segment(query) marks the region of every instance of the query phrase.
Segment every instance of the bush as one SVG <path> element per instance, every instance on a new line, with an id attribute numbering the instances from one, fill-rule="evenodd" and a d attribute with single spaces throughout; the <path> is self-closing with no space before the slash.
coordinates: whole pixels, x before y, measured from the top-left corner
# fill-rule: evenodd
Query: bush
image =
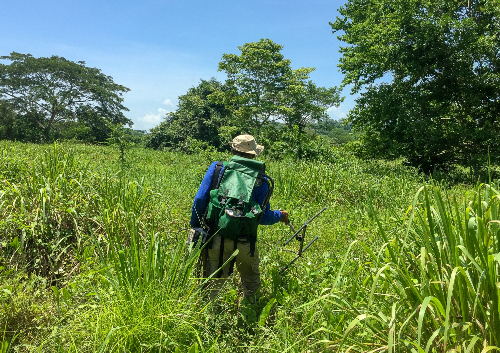
<path id="1" fill-rule="evenodd" d="M 352 318 L 338 343 L 332 342 L 332 346 L 340 351 L 348 345 L 364 351 L 369 350 L 375 342 L 386 346 L 389 352 L 398 350 L 421 352 L 453 351 L 484 352 L 500 346 L 499 282 L 500 264 L 499 250 L 500 218 L 500 192 L 489 185 L 477 185 L 468 203 L 460 206 L 455 197 L 448 201 L 436 186 L 425 185 L 418 192 L 401 225 L 389 231 L 374 217 L 379 227 L 379 232 L 385 243 L 380 249 L 374 249 L 368 244 L 361 243 L 370 259 L 368 274 L 352 280 L 363 284 L 349 294 L 357 299 L 353 303 L 343 299 L 343 295 L 328 296 L 328 301 L 344 308 Z M 363 273 L 361 263 L 359 273 Z M 388 237 L 391 232 L 395 237 Z"/>
<path id="2" fill-rule="evenodd" d="M 320 159 L 324 160 L 329 159 L 332 146 L 329 141 L 313 132 L 310 133 L 302 132 L 296 124 L 292 129 L 286 126 L 273 126 L 269 125 L 263 131 L 259 143 L 265 146 L 264 155 L 272 159 L 278 159 L 288 158 L 313 160 Z"/>

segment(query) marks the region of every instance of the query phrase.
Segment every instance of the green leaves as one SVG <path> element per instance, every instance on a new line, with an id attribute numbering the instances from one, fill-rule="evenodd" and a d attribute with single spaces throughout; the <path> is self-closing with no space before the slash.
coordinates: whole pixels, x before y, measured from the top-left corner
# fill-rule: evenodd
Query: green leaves
<path id="1" fill-rule="evenodd" d="M 498 307 L 498 296 L 500 291 L 497 285 L 500 264 L 498 254 L 489 255 L 497 248 L 498 193 L 488 185 L 478 185 L 469 206 L 460 210 L 455 200 L 447 201 L 437 187 L 426 185 L 419 190 L 413 204 L 410 218 L 404 221 L 407 231 L 405 237 L 398 236 L 389 240 L 383 225 L 377 220 L 391 257 L 384 259 L 379 256 L 375 258 L 380 264 L 370 271 L 369 278 L 372 282 L 372 289 L 368 300 L 364 299 L 361 315 L 367 322 L 366 330 L 381 338 L 388 328 L 379 325 L 372 317 L 391 315 L 395 323 L 395 336 L 387 339 L 389 346 L 402 348 L 409 343 L 419 352 L 429 352 L 440 347 L 451 347 L 468 351 L 480 351 L 479 336 L 487 344 L 499 346 L 500 322 Z M 352 331 L 351 338 L 360 347 L 365 346 L 357 338 L 358 334 Z M 351 328 L 359 324 L 360 313 L 351 311 L 359 316 L 350 323 Z M 417 200 L 423 196 L 424 203 L 420 206 Z M 388 297 L 395 298 L 386 303 Z"/>
<path id="2" fill-rule="evenodd" d="M 355 108 L 349 117 L 353 124 L 365 132 L 363 142 L 371 156 L 392 158 L 403 156 L 414 166 L 419 166 L 426 172 L 432 171 L 434 167 L 444 167 L 455 163 L 476 167 L 481 164 L 489 149 L 497 157 L 500 146 L 496 138 L 499 132 L 498 124 L 494 123 L 500 111 L 500 107 L 497 103 L 500 93 L 498 65 L 499 43 L 497 35 L 500 25 L 496 19 L 500 13 L 500 7 L 481 1 L 459 2 L 444 0 L 430 2 L 422 0 L 401 1 L 375 0 L 351 0 L 339 10 L 341 15 L 331 26 L 346 46 L 341 48 L 342 56 L 339 66 L 344 74 L 343 86 L 352 85 L 352 92 L 362 92 Z"/>
<path id="3" fill-rule="evenodd" d="M 262 310 L 260 315 L 259 318 L 258 325 L 260 326 L 264 326 L 268 317 L 273 306 L 276 302 L 276 298 L 271 298 L 269 301 Z"/>
<path id="4" fill-rule="evenodd" d="M 237 125 L 244 131 L 254 133 L 258 136 L 264 126 L 276 121 L 283 120 L 291 128 L 297 124 L 302 130 L 306 123 L 313 120 L 317 120 L 326 116 L 326 109 L 341 102 L 339 91 L 336 87 L 331 88 L 317 87 L 312 81 L 308 81 L 309 75 L 315 68 L 303 68 L 292 70 L 290 59 L 285 59 L 281 52 L 283 46 L 276 43 L 269 39 L 262 39 L 258 42 L 247 43 L 238 48 L 242 54 L 223 54 L 222 60 L 219 64 L 219 71 L 224 71 L 228 78 L 226 82 L 231 89 L 222 97 L 216 98 L 230 100 L 237 110 L 233 113 L 237 119 Z"/>
<path id="5" fill-rule="evenodd" d="M 213 78 L 207 81 L 201 80 L 199 85 L 188 90 L 186 94 L 179 97 L 178 109 L 174 112 L 167 114 L 164 121 L 158 126 L 151 130 L 146 146 L 155 149 L 165 148 L 187 152 L 196 152 L 198 144 L 201 150 L 212 146 L 218 149 L 225 149 L 226 138 L 222 134 L 225 126 L 232 125 L 233 110 L 232 103 L 225 95 L 229 87 Z"/>
<path id="6" fill-rule="evenodd" d="M 336 87 L 328 88 L 316 86 L 308 77 L 315 68 L 306 68 L 292 69 L 290 60 L 284 58 L 281 52 L 283 47 L 269 39 L 262 39 L 258 42 L 247 43 L 239 47 L 240 55 L 232 54 L 223 54 L 218 70 L 227 73 L 227 82 L 221 83 L 213 78 L 208 81 L 202 80 L 199 85 L 188 90 L 186 94 L 179 97 L 179 105 L 177 111 L 167 114 L 164 121 L 152 130 L 146 146 L 157 149 L 165 148 L 194 154 L 207 149 L 228 150 L 228 143 L 235 135 L 243 133 L 251 133 L 259 137 L 265 134 L 264 129 L 275 130 L 273 124 L 285 122 L 288 130 L 293 130 L 296 125 L 299 129 L 299 134 L 304 135 L 304 128 L 308 122 L 321 120 L 327 117 L 326 110 L 330 107 L 339 104 L 342 100 Z M 274 130 L 274 136 L 280 134 Z"/>
<path id="7" fill-rule="evenodd" d="M 88 116 L 93 114 L 113 124 L 132 125 L 132 121 L 123 115 L 123 111 L 129 111 L 122 104 L 123 100 L 122 94 L 130 90 L 126 87 L 116 84 L 111 77 L 103 74 L 99 69 L 86 67 L 83 61 L 76 63 L 57 56 L 35 58 L 29 54 L 21 54 L 13 52 L 10 56 L 2 56 L 1 59 L 13 61 L 10 65 L 0 64 L 0 100 L 9 102 L 18 116 L 26 120 L 30 119 L 34 116 L 38 117 L 37 126 L 42 131 L 45 140 L 49 139 L 55 127 L 66 122 L 74 122 L 78 119 L 84 121 L 88 120 Z"/>

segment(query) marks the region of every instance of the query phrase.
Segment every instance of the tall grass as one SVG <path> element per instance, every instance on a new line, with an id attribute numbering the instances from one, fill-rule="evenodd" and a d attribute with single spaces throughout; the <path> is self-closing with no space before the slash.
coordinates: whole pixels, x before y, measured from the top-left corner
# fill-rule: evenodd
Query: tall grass
<path id="1" fill-rule="evenodd" d="M 498 299 L 499 291 L 498 283 L 500 266 L 498 233 L 500 220 L 498 212 L 500 193 L 490 185 L 477 185 L 468 202 L 460 206 L 455 197 L 445 198 L 437 187 L 429 185 L 421 188 L 417 194 L 404 222 L 404 228 L 393 237 L 389 237 L 385 227 L 377 220 L 380 234 L 386 244 L 376 250 L 362 244 L 372 261 L 361 265 L 369 268 L 369 274 L 354 280 L 363 285 L 349 287 L 351 301 L 342 295 L 342 291 L 325 295 L 317 301 L 327 307 L 342 309 L 351 318 L 341 334 L 337 332 L 327 346 L 333 350 L 408 352 L 437 352 L 446 351 L 483 352 L 491 350 L 499 350 L 500 330 Z"/>
<path id="2" fill-rule="evenodd" d="M 85 165 L 81 165 L 73 150 L 69 149 L 62 154 L 54 143 L 52 147 L 42 152 L 32 160 L 14 160 L 5 154 L 7 150 L 3 150 L 2 167 L 3 177 L 0 181 L 2 186 L 0 196 L 2 219 L 0 231 L 3 232 L 3 238 L 10 239 L 7 245 L 11 247 L 10 262 L 27 268 L 28 272 L 33 272 L 56 281 L 64 271 L 70 271 L 72 266 L 71 254 L 74 249 L 78 249 L 82 242 L 81 223 L 86 222 L 88 215 L 86 197 L 88 193 L 87 186 L 84 182 L 86 170 Z"/>
<path id="3" fill-rule="evenodd" d="M 157 231 L 153 215 L 147 212 L 150 207 L 149 200 L 152 191 L 146 186 L 142 186 L 136 182 L 130 182 L 125 184 L 120 180 L 105 185 L 100 193 L 104 202 L 105 210 L 101 216 L 105 231 L 105 238 L 95 239 L 101 260 L 107 270 L 108 276 L 117 288 L 123 292 L 126 298 L 130 301 L 132 293 L 142 293 L 151 285 L 156 282 L 165 282 L 167 293 L 173 292 L 173 288 L 185 288 L 190 277 L 193 266 L 199 254 L 199 250 L 191 253 L 187 257 L 183 256 L 183 242 L 171 243 L 167 237 Z M 148 222 L 148 227 L 146 228 L 142 218 L 146 215 Z M 112 266 L 115 271 L 109 271 Z"/>
<path id="4" fill-rule="evenodd" d="M 142 273 L 138 274 L 140 264 L 134 261 L 134 254 L 125 251 L 117 255 L 112 254 L 102 262 L 109 265 L 100 278 L 100 285 L 97 289 L 98 303 L 81 312 L 81 316 L 76 316 L 61 330 L 54 331 L 34 350 L 39 352 L 60 350 L 70 352 L 88 351 L 93 352 L 153 351 L 158 352 L 169 352 L 178 349 L 185 351 L 192 347 L 206 347 L 211 343 L 207 338 L 208 334 L 198 320 L 205 307 L 199 305 L 198 281 L 190 275 L 197 253 L 185 257 L 184 244 L 177 244 L 167 251 L 168 256 L 163 255 L 156 262 L 158 267 L 146 266 L 141 267 Z M 161 251 L 165 249 L 158 240 L 138 255 L 145 260 L 157 249 Z M 137 274 L 137 278 L 132 277 Z"/>
<path id="5" fill-rule="evenodd" d="M 288 210 L 296 227 L 325 205 L 328 209 L 309 226 L 307 236 L 320 238 L 284 276 L 278 275 L 282 266 L 294 255 L 281 249 L 282 240 L 290 236 L 287 226 L 259 227 L 262 287 L 260 300 L 254 305 L 241 300 L 242 294 L 236 275 L 229 280 L 215 303 L 206 302 L 199 290 L 202 283 L 194 271 L 198 249 L 188 254 L 185 244 L 192 200 L 210 161 L 230 158 L 226 155 L 205 153 L 196 156 L 131 148 L 120 162 L 120 152 L 106 147 L 63 144 L 44 146 L 1 142 L 0 211 L 0 307 L 6 342 L 17 336 L 14 348 L 30 351 L 105 352 L 117 351 L 170 352 L 175 351 L 224 352 L 385 351 L 437 352 L 455 350 L 473 352 L 498 346 L 498 206 L 498 189 L 483 184 L 465 194 L 465 186 L 450 188 L 422 185 L 422 176 L 396 162 L 360 161 L 344 151 L 334 151 L 329 161 L 266 161 L 268 173 L 273 176 L 277 185 L 270 205 Z M 49 264 L 36 270 L 36 260 Z"/>

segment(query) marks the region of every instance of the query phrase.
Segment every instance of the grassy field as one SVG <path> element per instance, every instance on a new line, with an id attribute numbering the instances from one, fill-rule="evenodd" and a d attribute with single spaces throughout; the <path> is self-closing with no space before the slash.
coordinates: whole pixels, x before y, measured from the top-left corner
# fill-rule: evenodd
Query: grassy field
<path id="1" fill-rule="evenodd" d="M 120 162 L 119 151 L 108 147 L 67 144 L 35 145 L 0 141 L 0 352 L 318 352 L 323 351 L 348 352 L 486 352 L 500 348 L 499 273 L 500 253 L 499 230 L 499 195 L 494 185 L 438 185 L 396 162 L 360 161 L 345 151 L 335 150 L 327 161 L 266 161 L 267 171 L 277 184 L 270 206 L 288 210 L 296 228 L 323 207 L 328 209 L 308 227 L 307 238 L 321 237 L 284 276 L 278 272 L 295 255 L 280 246 L 292 233 L 282 224 L 260 227 L 258 247 L 261 255 L 262 293 L 257 304 L 243 302 L 238 276 L 233 275 L 215 303 L 204 300 L 197 268 L 197 252 L 186 253 L 185 239 L 188 234 L 191 203 L 208 165 L 215 160 L 227 160 L 230 155 L 209 153 L 190 155 L 135 149 L 128 150 L 125 163 Z M 299 245 L 292 241 L 286 249 L 297 250 Z"/>

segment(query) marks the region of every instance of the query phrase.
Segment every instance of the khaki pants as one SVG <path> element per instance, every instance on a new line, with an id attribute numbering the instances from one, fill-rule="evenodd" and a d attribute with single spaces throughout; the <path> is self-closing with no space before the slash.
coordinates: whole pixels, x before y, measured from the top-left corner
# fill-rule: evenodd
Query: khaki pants
<path id="1" fill-rule="evenodd" d="M 238 255 L 236 256 L 235 267 L 239 272 L 243 288 L 244 297 L 250 301 L 254 301 L 257 291 L 261 284 L 260 278 L 259 263 L 260 261 L 257 247 L 253 257 L 250 256 L 250 243 L 243 239 L 237 242 Z M 222 238 L 221 236 L 216 234 L 213 238 L 211 249 L 208 249 L 207 270 L 207 277 L 219 269 L 219 258 L 221 241 L 224 241 L 223 264 L 228 260 L 234 251 L 234 241 L 229 239 Z M 209 284 L 210 292 L 210 299 L 214 299 L 223 285 L 229 274 L 231 261 L 223 267 L 221 276 L 218 279 L 216 273 Z"/>

